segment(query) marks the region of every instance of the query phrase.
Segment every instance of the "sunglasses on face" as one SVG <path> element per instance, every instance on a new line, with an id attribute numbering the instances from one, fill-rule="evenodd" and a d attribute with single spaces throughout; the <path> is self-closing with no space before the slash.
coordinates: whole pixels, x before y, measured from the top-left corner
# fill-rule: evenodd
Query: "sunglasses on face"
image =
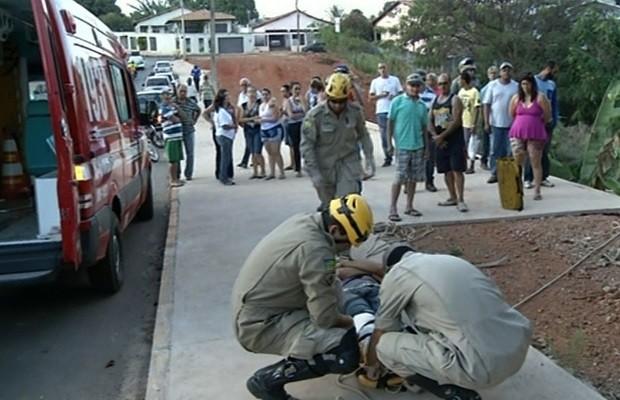
<path id="1" fill-rule="evenodd" d="M 343 104 L 348 100 L 345 98 L 343 99 L 332 99 L 328 100 L 332 103 L 337 104 Z"/>
<path id="2" fill-rule="evenodd" d="M 441 82 L 438 82 L 438 85 L 446 85 L 450 83 L 446 81 L 445 81 Z"/>

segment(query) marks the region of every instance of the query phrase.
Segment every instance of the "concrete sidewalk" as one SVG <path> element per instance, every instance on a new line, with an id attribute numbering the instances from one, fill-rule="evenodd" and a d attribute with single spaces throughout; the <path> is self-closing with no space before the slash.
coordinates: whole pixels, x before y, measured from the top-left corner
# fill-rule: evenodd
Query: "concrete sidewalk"
<path id="1" fill-rule="evenodd" d="M 245 258 L 260 239 L 292 214 L 312 212 L 319 203 L 307 177 L 296 178 L 290 173 L 285 180 L 264 181 L 248 179 L 252 171 L 235 169 L 236 186 L 222 186 L 214 177 L 214 149 L 209 125 L 201 119 L 197 126 L 195 179 L 172 193 L 171 213 L 147 391 L 147 400 L 253 399 L 245 387 L 245 381 L 256 369 L 277 361 L 278 357 L 252 354 L 243 350 L 234 338 L 229 307 L 232 284 Z M 531 201 L 532 191 L 526 192 L 525 210 L 521 212 L 503 210 L 500 206 L 496 185 L 485 184 L 489 173 L 479 171 L 466 177 L 466 199 L 471 211 L 464 214 L 453 208 L 447 209 L 435 206 L 447 193 L 440 176 L 436 182 L 440 192 L 430 193 L 418 188 L 413 205 L 424 214 L 420 219 L 403 215 L 404 197 L 398 207 L 404 223 L 453 223 L 590 212 L 620 212 L 620 202 L 617 196 L 553 178 L 556 187 L 542 190 L 544 201 Z M 592 389 L 573 377 L 537 351 L 531 348 L 522 370 L 499 387 L 481 392 L 484 400 L 539 399 L 594 400 L 603 398 Z M 394 396 L 384 392 L 364 390 L 366 397 L 337 385 L 337 376 L 328 376 L 319 379 L 287 385 L 288 392 L 304 399 L 333 399 L 340 395 L 345 399 L 386 399 Z M 363 193 L 372 206 L 376 222 L 387 220 L 390 188 L 394 173 L 392 168 L 378 168 L 376 177 L 365 183 Z M 175 61 L 175 69 L 181 78 L 188 76 L 192 65 Z M 243 137 L 238 135 L 234 145 L 236 165 L 243 152 Z M 433 395 L 404 393 L 400 398 L 425 400 L 436 399 Z M 373 133 L 376 161 L 380 166 L 381 153 L 378 135 Z M 345 383 L 359 391 L 355 378 L 345 378 Z M 288 160 L 288 149 L 283 146 L 282 153 Z M 237 88 L 229 88 L 234 98 Z"/>

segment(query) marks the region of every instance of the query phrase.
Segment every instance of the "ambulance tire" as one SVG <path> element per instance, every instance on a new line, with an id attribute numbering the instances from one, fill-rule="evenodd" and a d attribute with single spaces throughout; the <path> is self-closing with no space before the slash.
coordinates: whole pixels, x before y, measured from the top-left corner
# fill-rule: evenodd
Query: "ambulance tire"
<path id="1" fill-rule="evenodd" d="M 119 291 L 124 281 L 124 265 L 120 230 L 117 216 L 113 214 L 110 229 L 111 233 L 109 239 L 105 257 L 87 270 L 90 283 L 95 290 L 103 294 L 113 294 Z"/>
<path id="2" fill-rule="evenodd" d="M 152 181 L 152 170 L 149 174 L 148 183 L 146 194 L 146 197 L 144 202 L 139 209 L 137 213 L 136 218 L 140 221 L 148 221 L 152 219 L 154 215 L 154 203 Z"/>

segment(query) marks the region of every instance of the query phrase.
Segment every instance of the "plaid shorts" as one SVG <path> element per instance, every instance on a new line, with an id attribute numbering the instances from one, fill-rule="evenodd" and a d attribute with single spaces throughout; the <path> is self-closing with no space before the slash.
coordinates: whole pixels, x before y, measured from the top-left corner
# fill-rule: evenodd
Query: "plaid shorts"
<path id="1" fill-rule="evenodd" d="M 400 185 L 404 184 L 410 180 L 416 182 L 425 182 L 425 170 L 424 149 L 414 150 L 395 150 L 396 172 L 395 184 Z"/>

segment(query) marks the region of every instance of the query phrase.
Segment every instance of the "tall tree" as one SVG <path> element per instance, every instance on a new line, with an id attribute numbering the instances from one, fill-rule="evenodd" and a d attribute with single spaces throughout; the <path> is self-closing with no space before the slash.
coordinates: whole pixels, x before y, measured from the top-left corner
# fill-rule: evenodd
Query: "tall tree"
<path id="1" fill-rule="evenodd" d="M 99 16 L 110 13 L 114 13 L 121 14 L 121 9 L 115 5 L 116 0 L 77 0 L 77 2 L 83 6 L 92 13 L 96 16 Z"/>
<path id="2" fill-rule="evenodd" d="M 346 17 L 346 15 L 344 9 L 334 4 L 326 11 L 330 21 L 334 22 L 336 18 L 340 18 L 341 20 Z"/>
<path id="3" fill-rule="evenodd" d="M 373 41 L 373 28 L 372 24 L 363 14 L 359 9 L 354 9 L 343 19 L 341 23 L 342 31 L 350 36 L 362 39 L 368 41 Z"/>
<path id="4" fill-rule="evenodd" d="M 126 32 L 133 31 L 133 22 L 131 18 L 123 14 L 119 13 L 109 13 L 98 16 L 112 31 L 119 32 Z"/>
<path id="5" fill-rule="evenodd" d="M 404 39 L 410 39 L 423 44 L 418 50 L 420 60 L 429 65 L 442 64 L 449 57 L 459 57 L 463 55 L 475 55 L 477 59 L 487 62 L 501 60 L 511 60 L 517 68 L 531 68 L 530 62 L 538 67 L 542 58 L 562 58 L 566 52 L 566 47 L 563 43 L 575 21 L 589 2 L 582 0 L 549 0 L 542 2 L 538 0 L 416 0 L 411 7 L 407 17 L 400 19 L 399 32 Z"/>

